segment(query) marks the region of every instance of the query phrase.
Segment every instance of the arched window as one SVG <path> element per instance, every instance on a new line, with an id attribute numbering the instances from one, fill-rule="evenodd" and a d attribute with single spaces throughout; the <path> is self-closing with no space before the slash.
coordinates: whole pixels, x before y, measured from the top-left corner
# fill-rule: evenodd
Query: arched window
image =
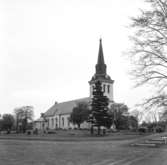
<path id="1" fill-rule="evenodd" d="M 62 117 L 62 125 L 64 128 L 64 117 Z"/>
<path id="2" fill-rule="evenodd" d="M 110 85 L 108 85 L 108 93 L 110 93 Z"/>
<path id="3" fill-rule="evenodd" d="M 54 127 L 54 119 L 52 117 L 52 127 Z"/>
<path id="4" fill-rule="evenodd" d="M 59 119 L 55 118 L 55 123 L 56 129 L 58 126 L 58 120 Z"/>
<path id="5" fill-rule="evenodd" d="M 70 125 L 70 117 L 67 118 L 68 124 L 68 128 Z"/>
<path id="6" fill-rule="evenodd" d="M 50 127 L 50 119 L 46 120 L 48 121 L 48 127 Z"/>

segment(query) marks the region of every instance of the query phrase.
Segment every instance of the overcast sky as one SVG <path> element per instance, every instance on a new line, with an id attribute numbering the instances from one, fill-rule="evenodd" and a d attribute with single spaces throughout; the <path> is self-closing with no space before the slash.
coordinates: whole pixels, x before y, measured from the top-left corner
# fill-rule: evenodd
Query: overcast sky
<path id="1" fill-rule="evenodd" d="M 145 7 L 145 5 L 142 0 L 1 0 L 0 3 L 0 113 L 13 113 L 13 108 L 25 105 L 34 105 L 35 117 L 39 117 L 41 112 L 45 112 L 56 101 L 60 102 L 89 96 L 89 86 L 88 82 L 95 72 L 95 65 L 97 61 L 99 38 L 102 37 L 103 48 L 105 61 L 107 65 L 107 71 L 111 78 L 115 80 L 114 87 L 114 100 L 117 102 L 124 102 L 131 108 L 140 100 L 144 97 L 142 89 L 133 89 L 133 83 L 130 79 L 128 72 L 130 68 L 129 61 L 124 57 L 123 52 L 130 48 L 130 42 L 128 36 L 130 31 L 127 27 L 130 23 L 130 17 L 135 16 L 139 14 L 139 9 Z"/>

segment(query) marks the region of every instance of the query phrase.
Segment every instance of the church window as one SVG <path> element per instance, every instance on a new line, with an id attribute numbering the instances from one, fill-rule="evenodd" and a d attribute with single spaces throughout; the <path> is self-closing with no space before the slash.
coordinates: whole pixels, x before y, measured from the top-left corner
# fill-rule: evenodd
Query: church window
<path id="1" fill-rule="evenodd" d="M 110 85 L 108 85 L 108 93 L 110 93 Z"/>
<path id="2" fill-rule="evenodd" d="M 54 119 L 52 117 L 52 128 L 54 125 Z"/>
<path id="3" fill-rule="evenodd" d="M 62 125 L 64 128 L 64 117 L 62 117 Z"/>
<path id="4" fill-rule="evenodd" d="M 105 92 L 106 85 L 104 83 L 103 88 L 103 92 Z"/>
<path id="5" fill-rule="evenodd" d="M 68 124 L 68 128 L 70 125 L 70 117 L 67 118 Z"/>
<path id="6" fill-rule="evenodd" d="M 58 126 L 58 120 L 59 119 L 55 118 L 55 123 L 57 129 Z"/>
<path id="7" fill-rule="evenodd" d="M 50 125 L 50 119 L 48 119 L 48 128 Z"/>

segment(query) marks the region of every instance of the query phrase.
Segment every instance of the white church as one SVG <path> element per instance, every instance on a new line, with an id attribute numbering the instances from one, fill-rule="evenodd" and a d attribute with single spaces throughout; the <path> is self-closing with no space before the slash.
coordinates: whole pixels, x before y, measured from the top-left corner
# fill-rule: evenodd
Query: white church
<path id="1" fill-rule="evenodd" d="M 72 129 L 76 127 L 76 126 L 71 123 L 69 119 L 73 109 L 77 104 L 79 102 L 86 102 L 89 104 L 91 101 L 92 96 L 93 97 L 92 92 L 93 94 L 93 89 L 97 80 L 101 82 L 104 95 L 108 97 L 110 102 L 112 103 L 113 101 L 113 86 L 114 80 L 111 79 L 109 75 L 107 75 L 107 67 L 104 60 L 103 49 L 102 44 L 102 40 L 100 39 L 99 47 L 98 58 L 97 63 L 95 67 L 95 73 L 89 82 L 90 90 L 90 96 L 85 98 L 78 99 L 70 101 L 58 103 L 57 102 L 46 111 L 39 119 L 35 121 L 34 127 L 38 129 L 39 130 L 47 129 L 49 130 L 60 129 L 58 128 L 65 129 Z M 81 128 L 88 128 L 89 126 L 89 124 L 85 122 L 86 123 L 81 124 Z"/>

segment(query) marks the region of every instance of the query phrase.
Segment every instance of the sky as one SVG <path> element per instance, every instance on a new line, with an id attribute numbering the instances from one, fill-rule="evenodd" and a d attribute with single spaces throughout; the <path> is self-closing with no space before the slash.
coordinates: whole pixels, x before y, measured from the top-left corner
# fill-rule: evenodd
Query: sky
<path id="1" fill-rule="evenodd" d="M 97 59 L 99 43 L 99 39 L 102 38 L 103 49 L 105 61 L 107 65 L 107 72 L 114 81 L 114 101 L 125 103 L 133 110 L 134 105 L 144 98 L 146 94 L 144 88 L 136 89 L 132 88 L 134 84 L 128 73 L 131 68 L 128 58 L 124 54 L 131 46 L 131 42 L 128 37 L 132 30 L 128 27 L 131 22 L 130 18 L 136 16 L 140 13 L 139 9 L 145 7 L 144 0 L 27 0 L 0 0 L 0 101 L 0 114 L 9 113 L 13 113 L 14 108 L 26 105 L 33 105 L 36 118 L 40 117 L 40 113 L 44 112 L 52 106 L 56 101 L 61 102 L 90 96 L 89 95 L 89 86 L 88 82 L 95 72 L 95 66 Z"/>

